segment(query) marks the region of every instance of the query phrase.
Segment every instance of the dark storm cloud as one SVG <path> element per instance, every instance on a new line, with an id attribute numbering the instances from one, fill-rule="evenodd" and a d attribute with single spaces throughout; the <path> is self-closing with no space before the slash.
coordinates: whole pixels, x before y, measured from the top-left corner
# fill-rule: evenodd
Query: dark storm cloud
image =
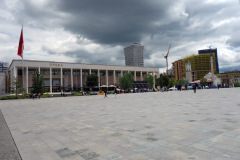
<path id="1" fill-rule="evenodd" d="M 135 0 L 123 0 L 119 1 L 115 0 L 101 0 L 99 1 L 87 0 L 85 1 L 71 1 L 71 3 L 68 1 L 63 1 L 57 4 L 58 9 L 66 13 L 72 15 L 60 23 L 65 27 L 65 29 L 75 34 L 79 34 L 98 43 L 105 44 L 127 44 L 135 42 L 140 42 L 143 34 L 147 33 L 151 34 L 154 30 L 154 26 L 153 23 L 162 19 L 166 14 L 166 10 L 171 3 L 172 2 L 160 2 L 156 0 L 151 1 Z"/>

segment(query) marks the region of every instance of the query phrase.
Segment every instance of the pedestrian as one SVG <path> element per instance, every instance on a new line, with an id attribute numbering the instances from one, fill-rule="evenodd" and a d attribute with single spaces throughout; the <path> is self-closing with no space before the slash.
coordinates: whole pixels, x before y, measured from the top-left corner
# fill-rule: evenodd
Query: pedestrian
<path id="1" fill-rule="evenodd" d="M 185 83 L 185 91 L 187 91 L 187 85 Z"/>
<path id="2" fill-rule="evenodd" d="M 104 98 L 107 97 L 108 99 L 107 94 L 107 92 L 105 88 L 104 92 L 105 94 Z"/>
<path id="3" fill-rule="evenodd" d="M 219 82 L 217 86 L 218 88 L 218 90 L 220 86 Z"/>
<path id="4" fill-rule="evenodd" d="M 117 97 L 117 91 L 116 87 L 114 91 L 115 97 L 116 99 Z"/>
<path id="5" fill-rule="evenodd" d="M 39 92 L 38 94 L 39 100 L 41 95 Z"/>
<path id="6" fill-rule="evenodd" d="M 196 92 L 196 85 L 194 83 L 193 88 L 195 94 Z"/>

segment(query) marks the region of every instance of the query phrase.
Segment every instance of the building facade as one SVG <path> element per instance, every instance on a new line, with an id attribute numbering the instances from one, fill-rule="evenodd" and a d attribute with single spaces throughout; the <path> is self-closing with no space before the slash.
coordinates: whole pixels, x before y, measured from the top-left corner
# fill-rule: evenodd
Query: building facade
<path id="1" fill-rule="evenodd" d="M 182 59 L 182 63 L 184 67 L 188 60 L 191 64 L 191 68 L 193 75 L 193 81 L 202 79 L 207 73 L 211 72 L 211 61 L 210 63 L 211 58 L 211 54 L 205 53 L 207 54 L 203 54 L 191 55 L 186 57 Z M 216 65 L 215 54 L 212 54 L 213 60 L 213 68 L 214 74 L 216 74 L 216 70 L 217 66 Z M 183 67 L 183 74 L 185 78 L 186 76 L 186 69 L 187 68 Z"/>
<path id="2" fill-rule="evenodd" d="M 0 95 L 5 93 L 6 91 L 6 72 L 0 72 Z"/>
<path id="3" fill-rule="evenodd" d="M 142 44 L 135 43 L 129 46 L 124 48 L 125 60 L 125 65 L 128 66 L 142 66 L 143 68 L 144 64 L 144 46 L 140 45 Z"/>
<path id="4" fill-rule="evenodd" d="M 235 82 L 239 82 L 240 84 L 240 71 L 232 71 L 234 72 L 231 72 L 219 73 L 215 75 L 219 78 L 220 78 L 222 83 L 226 83 L 228 87 L 229 86 L 231 85 Z"/>
<path id="5" fill-rule="evenodd" d="M 1 62 L 0 60 L 0 72 L 4 72 L 8 70 L 9 63 L 5 62 Z"/>
<path id="6" fill-rule="evenodd" d="M 101 87 L 110 87 L 114 86 L 119 85 L 119 78 L 126 72 L 132 73 L 135 81 L 142 81 L 146 74 L 159 75 L 159 68 L 153 67 L 146 67 L 126 66 L 108 65 L 92 64 L 76 63 L 72 63 L 49 61 L 44 61 L 24 60 L 23 66 L 24 68 L 22 73 L 22 60 L 13 60 L 9 67 L 9 76 L 10 82 L 14 77 L 18 77 L 20 81 L 24 80 L 24 87 L 27 93 L 30 92 L 32 85 L 32 79 L 37 70 L 43 76 L 43 84 L 45 92 L 57 92 L 65 90 L 81 90 L 87 87 L 85 83 L 88 75 L 92 73 L 97 74 L 99 79 L 98 78 L 99 83 L 96 87 L 100 88 Z"/>
<path id="7" fill-rule="evenodd" d="M 217 48 L 213 49 L 210 49 L 198 50 L 198 54 L 214 54 L 215 58 L 215 61 L 216 73 L 219 73 L 219 66 L 218 61 Z"/>
<path id="8" fill-rule="evenodd" d="M 175 79 L 180 80 L 178 79 L 183 79 L 183 68 L 182 59 L 181 59 L 179 60 L 178 60 L 172 63 L 173 73 L 175 75 Z"/>

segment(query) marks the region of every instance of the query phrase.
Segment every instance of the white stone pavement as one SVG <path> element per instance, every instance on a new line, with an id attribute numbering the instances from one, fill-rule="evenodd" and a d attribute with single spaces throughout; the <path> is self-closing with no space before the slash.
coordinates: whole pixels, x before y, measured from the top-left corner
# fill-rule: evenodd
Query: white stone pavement
<path id="1" fill-rule="evenodd" d="M 23 160 L 56 160 L 60 159 L 83 160 L 145 160 L 198 159 L 206 160 L 209 159 L 215 160 L 240 159 L 240 99 L 239 94 L 240 88 L 231 88 L 227 89 L 215 89 L 197 90 L 196 94 L 191 91 L 181 91 L 146 93 L 122 94 L 115 99 L 113 95 L 109 95 L 109 99 L 102 96 L 66 97 L 32 100 L 14 100 L 0 101 L 0 107 L 15 141 Z"/>

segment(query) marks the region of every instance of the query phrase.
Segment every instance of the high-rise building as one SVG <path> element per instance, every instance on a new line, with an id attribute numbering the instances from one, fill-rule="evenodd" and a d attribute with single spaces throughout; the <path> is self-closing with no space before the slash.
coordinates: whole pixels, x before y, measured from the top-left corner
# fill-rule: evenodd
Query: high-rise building
<path id="1" fill-rule="evenodd" d="M 0 60 L 0 72 L 4 72 L 8 70 L 9 63 L 5 62 L 1 62 Z"/>
<path id="2" fill-rule="evenodd" d="M 175 75 L 175 79 L 180 80 L 178 79 L 183 79 L 183 68 L 182 59 L 178 60 L 172 63 L 173 69 L 173 74 Z"/>
<path id="3" fill-rule="evenodd" d="M 187 65 L 185 64 L 187 63 L 191 63 L 191 67 L 192 73 L 194 73 L 193 77 L 193 81 L 195 80 L 199 80 L 203 78 L 207 73 L 211 72 L 211 61 L 210 63 L 211 54 L 206 53 L 204 54 L 191 55 L 183 58 L 182 61 L 183 66 Z M 217 69 L 216 60 L 215 54 L 212 54 L 213 60 L 213 68 L 214 74 L 217 73 Z M 183 67 L 183 72 L 185 77 L 186 71 L 186 67 Z"/>
<path id="4" fill-rule="evenodd" d="M 217 52 L 217 48 L 213 49 L 210 49 L 198 50 L 198 54 L 214 54 L 215 56 L 215 61 L 216 69 L 216 73 L 219 73 L 219 68 L 218 59 Z"/>
<path id="5" fill-rule="evenodd" d="M 128 66 L 142 66 L 143 68 L 144 64 L 144 60 L 143 58 L 144 54 L 143 50 L 144 52 L 144 46 L 142 46 L 142 45 L 138 43 L 135 43 L 129 46 L 124 48 L 125 60 L 125 65 Z"/>

